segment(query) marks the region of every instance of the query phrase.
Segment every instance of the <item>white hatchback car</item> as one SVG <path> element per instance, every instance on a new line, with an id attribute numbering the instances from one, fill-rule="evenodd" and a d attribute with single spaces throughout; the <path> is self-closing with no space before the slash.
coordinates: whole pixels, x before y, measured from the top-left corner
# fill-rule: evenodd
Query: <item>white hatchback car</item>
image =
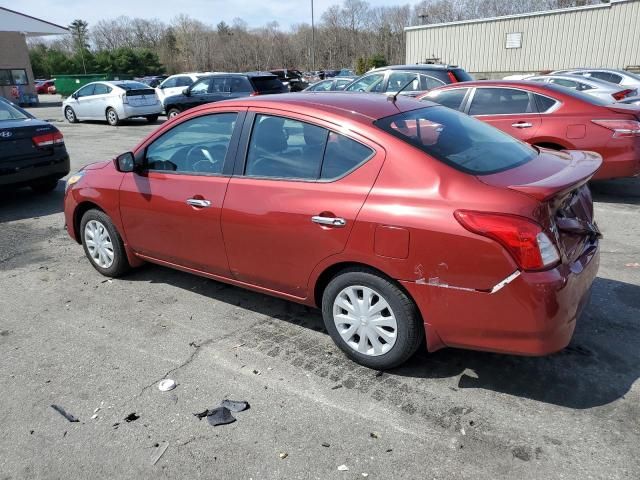
<path id="1" fill-rule="evenodd" d="M 62 108 L 64 116 L 71 124 L 81 120 L 106 120 L 110 125 L 115 126 L 119 124 L 121 120 L 136 117 L 144 117 L 150 122 L 155 122 L 162 111 L 162 104 L 156 95 L 155 90 L 147 85 L 134 81 L 125 80 L 121 81 L 103 81 L 90 83 L 82 87 L 62 102 Z"/>
<path id="2" fill-rule="evenodd" d="M 211 74 L 213 72 L 208 72 L 204 73 L 200 72 L 201 73 L 184 73 L 172 75 L 161 82 L 155 90 L 158 97 L 163 104 L 165 99 L 171 96 L 181 94 L 184 90 L 186 88 L 190 86 L 197 80 L 203 76 Z"/>

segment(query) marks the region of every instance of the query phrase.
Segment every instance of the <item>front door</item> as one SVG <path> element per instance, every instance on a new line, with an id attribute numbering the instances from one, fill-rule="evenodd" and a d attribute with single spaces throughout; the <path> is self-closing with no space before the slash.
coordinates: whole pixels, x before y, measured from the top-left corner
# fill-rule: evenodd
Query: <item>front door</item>
<path id="1" fill-rule="evenodd" d="M 92 83 L 81 88 L 75 93 L 75 97 L 72 97 L 72 100 L 70 104 L 74 111 L 77 118 L 82 119 L 91 118 L 90 112 L 91 99 L 95 86 L 96 85 Z"/>
<path id="2" fill-rule="evenodd" d="M 266 110 L 256 110 L 251 133 L 246 127 L 240 149 L 247 152 L 245 160 L 229 183 L 222 216 L 222 227 L 232 275 L 239 280 L 302 298 L 308 296 L 307 283 L 314 268 L 323 260 L 344 250 L 358 213 L 366 198 L 384 161 L 384 151 L 367 140 L 357 137 L 350 138 L 332 131 L 333 125 L 291 113 L 279 117 Z"/>
<path id="3" fill-rule="evenodd" d="M 120 208 L 127 242 L 136 253 L 155 259 L 217 275 L 230 276 L 220 224 L 221 211 L 229 180 L 230 164 L 235 155 L 235 147 L 243 114 L 235 111 L 204 115 L 183 121 L 153 140 L 145 149 L 145 168 L 143 172 L 126 174 L 120 189 Z"/>
<path id="4" fill-rule="evenodd" d="M 532 94 L 526 91 L 515 88 L 483 87 L 478 87 L 473 94 L 468 109 L 468 114 L 488 123 L 514 137 L 524 141 L 534 137 L 541 124 L 541 118 L 539 114 Z"/>

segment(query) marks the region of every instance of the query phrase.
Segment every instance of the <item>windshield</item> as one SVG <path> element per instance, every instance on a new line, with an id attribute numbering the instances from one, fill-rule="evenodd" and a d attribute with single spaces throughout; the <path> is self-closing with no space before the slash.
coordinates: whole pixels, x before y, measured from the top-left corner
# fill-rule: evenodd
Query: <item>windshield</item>
<path id="1" fill-rule="evenodd" d="M 377 120 L 375 125 L 458 170 L 476 175 L 486 175 L 510 169 L 528 162 L 537 156 L 537 151 L 528 145 L 483 122 L 451 109 L 440 106 L 435 106 L 406 112 Z"/>
<path id="2" fill-rule="evenodd" d="M 7 120 L 25 119 L 32 118 L 25 113 L 25 112 L 9 103 L 8 102 L 0 101 L 0 121 Z"/>

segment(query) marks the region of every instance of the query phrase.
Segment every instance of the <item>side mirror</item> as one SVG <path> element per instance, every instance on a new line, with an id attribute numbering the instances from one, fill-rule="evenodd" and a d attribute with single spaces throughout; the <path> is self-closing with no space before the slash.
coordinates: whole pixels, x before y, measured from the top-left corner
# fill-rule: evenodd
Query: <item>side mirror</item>
<path id="1" fill-rule="evenodd" d="M 120 155 L 115 158 L 115 166 L 118 171 L 123 173 L 135 171 L 137 166 L 134 154 L 131 152 L 127 152 Z"/>
<path id="2" fill-rule="evenodd" d="M 72 96 L 72 98 L 77 100 L 78 96 L 78 95 L 77 93 L 73 93 Z"/>
<path id="3" fill-rule="evenodd" d="M 155 87 L 159 89 L 164 89 L 165 87 L 164 85 L 160 84 Z"/>
<path id="4" fill-rule="evenodd" d="M 186 96 L 190 96 L 190 90 L 189 88 L 185 88 L 184 90 L 183 88 L 182 94 Z"/>

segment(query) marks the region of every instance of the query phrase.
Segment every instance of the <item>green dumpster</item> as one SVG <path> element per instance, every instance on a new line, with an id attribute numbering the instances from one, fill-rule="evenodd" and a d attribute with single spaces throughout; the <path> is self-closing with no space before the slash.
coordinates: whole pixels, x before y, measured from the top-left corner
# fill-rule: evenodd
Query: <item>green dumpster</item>
<path id="1" fill-rule="evenodd" d="M 65 97 L 70 95 L 84 85 L 96 81 L 119 80 L 128 80 L 133 79 L 133 76 L 128 74 L 79 74 L 77 75 L 55 75 L 55 85 L 57 93 Z"/>

